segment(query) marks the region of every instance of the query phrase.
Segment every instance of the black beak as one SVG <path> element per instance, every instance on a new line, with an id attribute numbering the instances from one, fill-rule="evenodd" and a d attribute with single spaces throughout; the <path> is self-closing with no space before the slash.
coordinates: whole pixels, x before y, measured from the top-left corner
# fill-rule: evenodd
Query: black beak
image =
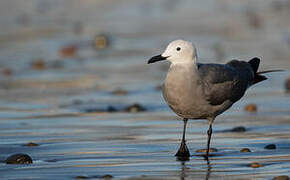
<path id="1" fill-rule="evenodd" d="M 158 55 L 153 57 L 146 63 L 151 64 L 149 63 L 154 63 L 158 61 L 162 61 L 167 59 L 167 57 L 163 57 L 162 55 Z"/>

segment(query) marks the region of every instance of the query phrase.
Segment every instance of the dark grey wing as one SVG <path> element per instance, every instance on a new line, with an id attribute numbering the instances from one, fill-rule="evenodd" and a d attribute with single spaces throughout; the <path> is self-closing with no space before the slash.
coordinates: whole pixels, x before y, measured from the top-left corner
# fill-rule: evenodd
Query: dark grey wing
<path id="1" fill-rule="evenodd" d="M 243 67 L 243 61 L 236 61 L 241 63 L 241 69 L 234 59 L 234 66 L 232 65 L 233 61 L 223 65 L 221 64 L 198 64 L 198 68 L 202 83 L 204 96 L 211 105 L 219 105 L 223 103 L 228 100 L 234 103 L 240 99 L 244 94 L 246 90 L 249 86 L 249 81 L 250 77 L 243 71 L 250 72 L 251 68 L 247 66 Z M 235 66 L 238 65 L 238 67 Z"/>

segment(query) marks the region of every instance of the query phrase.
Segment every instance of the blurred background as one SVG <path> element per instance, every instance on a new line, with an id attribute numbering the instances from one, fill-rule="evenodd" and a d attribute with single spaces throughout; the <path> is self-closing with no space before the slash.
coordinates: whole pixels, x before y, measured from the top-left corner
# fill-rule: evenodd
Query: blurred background
<path id="1" fill-rule="evenodd" d="M 257 150 L 273 138 L 285 150 L 277 152 L 278 160 L 290 147 L 288 142 L 278 140 L 289 138 L 290 103 L 287 91 L 290 87 L 290 8 L 290 0 L 245 0 L 241 1 L 223 0 L 158 0 L 24 0 L 1 0 L 0 5 L 0 132 L 1 138 L 0 149 L 2 160 L 9 155 L 20 151 L 31 154 L 43 167 L 49 169 L 52 165 L 46 162 L 56 159 L 59 167 L 80 165 L 84 168 L 81 172 L 93 173 L 85 167 L 96 166 L 96 156 L 103 163 L 111 160 L 116 164 L 115 171 L 109 168 L 99 170 L 103 174 L 110 173 L 117 177 L 130 177 L 144 174 L 144 171 L 125 171 L 115 158 L 116 152 L 122 161 L 126 161 L 127 153 L 133 152 L 143 159 L 131 157 L 132 162 L 145 160 L 148 154 L 153 155 L 153 160 L 148 164 L 137 163 L 140 169 L 155 170 L 161 154 L 164 171 L 179 170 L 181 166 L 171 156 L 177 148 L 181 131 L 181 124 L 163 101 L 160 88 L 168 68 L 169 63 L 160 63 L 147 66 L 147 61 L 150 57 L 161 53 L 170 41 L 177 39 L 185 39 L 194 43 L 198 51 L 199 63 L 224 63 L 232 59 L 247 60 L 256 56 L 261 58 L 260 70 L 283 69 L 287 71 L 267 75 L 268 80 L 250 89 L 245 97 L 217 121 L 217 144 L 222 149 L 238 148 L 246 144 Z M 189 141 L 201 149 L 205 144 L 207 122 L 200 121 L 199 123 L 192 122 L 193 126 L 189 131 Z M 243 125 L 249 127 L 255 135 L 251 134 L 238 142 L 222 131 L 237 125 Z M 244 111 L 244 106 L 250 103 L 258 107 L 258 114 L 249 114 Z M 28 148 L 21 146 L 31 141 L 40 145 L 41 150 Z M 28 168 L 22 172 L 30 177 L 32 171 L 38 170 L 39 166 Z M 275 172 L 288 172 L 288 169 L 277 166 Z M 14 178 L 17 174 L 4 173 L 6 177 Z M 260 176 L 255 173 L 244 177 L 253 177 Z M 1 165 L 1 171 L 7 171 L 7 167 Z M 65 173 L 58 170 L 59 175 L 67 177 Z M 74 169 L 74 176 L 82 173 Z M 66 160 L 58 159 L 61 153 Z M 185 176 L 173 173 L 177 178 Z M 37 177 L 46 176 L 35 172 Z M 199 165 L 196 169 L 205 172 Z M 269 136 L 264 133 L 271 132 L 275 133 Z M 161 175 L 158 169 L 154 175 Z M 240 170 L 238 166 L 237 174 L 243 173 Z M 80 159 L 70 159 L 73 155 Z M 132 166 L 129 162 L 125 166 Z M 205 163 L 199 159 L 200 164 Z M 237 163 L 250 163 L 246 161 Z M 238 135 L 234 138 L 242 138 Z"/>
<path id="2" fill-rule="evenodd" d="M 211 62 L 224 63 L 234 58 L 244 60 L 257 56 L 262 59 L 261 69 L 289 69 L 290 63 L 290 21 L 290 4 L 289 0 L 265 1 L 260 0 L 236 2 L 225 0 L 218 1 L 161 0 L 157 2 L 149 0 L 144 1 L 122 0 L 118 1 L 86 0 L 27 0 L 23 2 L 16 0 L 1 0 L 0 23 L 1 28 L 0 39 L 1 90 L 0 94 L 1 100 L 24 101 L 35 101 L 46 104 L 60 104 L 76 94 L 89 92 L 104 91 L 112 91 L 118 88 L 132 89 L 137 91 L 158 84 L 165 74 L 168 65 L 160 64 L 149 68 L 146 64 L 147 59 L 154 55 L 162 52 L 170 41 L 177 39 L 183 39 L 191 41 L 197 46 L 200 62 Z M 158 80 L 153 82 L 152 78 Z"/>

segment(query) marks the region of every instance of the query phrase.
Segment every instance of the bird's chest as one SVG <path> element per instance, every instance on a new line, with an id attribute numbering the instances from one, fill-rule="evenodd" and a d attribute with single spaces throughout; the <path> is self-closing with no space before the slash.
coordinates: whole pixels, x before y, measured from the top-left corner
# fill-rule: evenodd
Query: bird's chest
<path id="1" fill-rule="evenodd" d="M 198 103 L 200 103 L 201 97 L 201 86 L 199 85 L 199 81 L 197 77 L 194 76 L 194 74 L 191 68 L 191 71 L 183 70 L 171 70 L 167 75 L 164 85 L 163 90 L 163 94 L 164 98 L 173 111 L 175 111 L 177 114 L 182 116 L 188 114 L 193 114 L 192 110 L 197 110 L 198 106 Z"/>

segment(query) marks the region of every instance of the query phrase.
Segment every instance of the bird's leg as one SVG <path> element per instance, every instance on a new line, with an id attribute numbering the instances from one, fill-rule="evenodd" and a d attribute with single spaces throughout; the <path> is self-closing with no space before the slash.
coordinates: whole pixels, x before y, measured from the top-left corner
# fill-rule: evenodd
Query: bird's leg
<path id="1" fill-rule="evenodd" d="M 208 161 L 210 146 L 210 144 L 212 132 L 212 124 L 214 119 L 209 119 L 209 128 L 207 132 L 208 136 L 207 146 L 206 157 L 205 157 Z"/>
<path id="2" fill-rule="evenodd" d="M 186 127 L 186 126 L 188 119 L 186 118 L 183 119 L 184 122 L 183 135 L 180 147 L 178 151 L 175 155 L 175 156 L 180 157 L 188 157 L 186 158 L 190 157 L 190 153 L 187 147 L 185 139 Z"/>

